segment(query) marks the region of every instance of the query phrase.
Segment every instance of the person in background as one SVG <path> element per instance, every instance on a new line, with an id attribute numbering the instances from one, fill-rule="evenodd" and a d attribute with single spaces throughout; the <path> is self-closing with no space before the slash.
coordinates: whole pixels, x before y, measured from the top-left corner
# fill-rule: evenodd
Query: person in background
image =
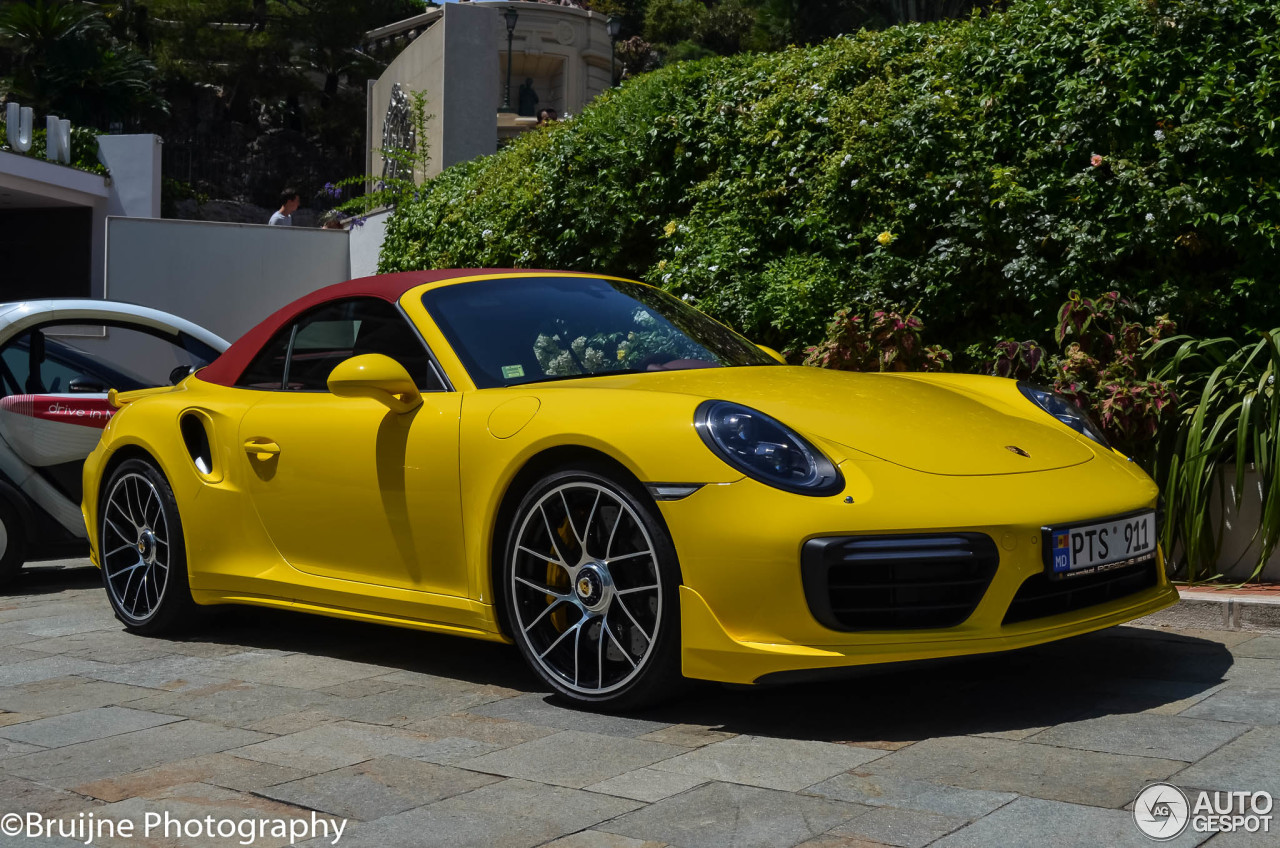
<path id="1" fill-rule="evenodd" d="M 297 189 L 288 187 L 281 192 L 281 206 L 271 217 L 268 223 L 275 226 L 292 226 L 292 215 L 300 206 L 300 195 Z"/>

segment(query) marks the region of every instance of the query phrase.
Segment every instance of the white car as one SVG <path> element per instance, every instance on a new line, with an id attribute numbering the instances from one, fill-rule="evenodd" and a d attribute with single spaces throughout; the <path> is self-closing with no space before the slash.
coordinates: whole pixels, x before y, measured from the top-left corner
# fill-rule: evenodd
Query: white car
<path id="1" fill-rule="evenodd" d="M 127 390 L 173 384 L 219 356 L 229 345 L 222 338 L 186 320 L 158 310 L 126 303 L 83 299 L 51 299 L 0 304 L 0 585 L 14 578 L 25 562 L 81 554 L 87 550 L 86 531 L 80 509 L 82 465 L 115 410 L 107 401 L 108 389 Z"/>

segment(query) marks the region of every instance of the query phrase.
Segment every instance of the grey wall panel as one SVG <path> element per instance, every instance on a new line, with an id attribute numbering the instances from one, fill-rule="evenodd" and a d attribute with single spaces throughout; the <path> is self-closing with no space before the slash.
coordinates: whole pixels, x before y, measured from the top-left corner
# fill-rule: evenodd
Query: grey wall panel
<path id="1" fill-rule="evenodd" d="M 354 278 L 376 275 L 379 255 L 385 237 L 387 223 L 392 213 L 387 211 L 369 215 L 362 226 L 352 228 L 349 233 L 350 243 L 350 276 Z"/>
<path id="2" fill-rule="evenodd" d="M 107 218 L 106 297 L 158 308 L 191 320 L 232 341 L 274 311 L 305 294 L 350 277 L 349 235 L 345 231 L 158 219 Z"/>

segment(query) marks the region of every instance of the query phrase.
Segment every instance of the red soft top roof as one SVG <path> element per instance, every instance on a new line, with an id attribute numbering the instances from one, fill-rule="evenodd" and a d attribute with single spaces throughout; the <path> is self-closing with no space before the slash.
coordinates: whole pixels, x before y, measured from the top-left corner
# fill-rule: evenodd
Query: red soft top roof
<path id="1" fill-rule="evenodd" d="M 443 269 L 402 272 L 359 278 L 322 288 L 287 305 L 271 315 L 237 340 L 217 359 L 198 373 L 201 381 L 228 386 L 233 385 L 261 348 L 297 315 L 325 302 L 353 297 L 376 297 L 394 303 L 407 291 L 422 284 L 463 277 L 520 273 L 532 269 Z"/>

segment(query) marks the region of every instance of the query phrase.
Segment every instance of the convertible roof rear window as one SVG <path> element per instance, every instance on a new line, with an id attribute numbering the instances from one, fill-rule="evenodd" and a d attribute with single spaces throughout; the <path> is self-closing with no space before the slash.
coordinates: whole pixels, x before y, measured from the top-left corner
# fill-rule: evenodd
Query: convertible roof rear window
<path id="1" fill-rule="evenodd" d="M 642 284 L 597 278 L 532 276 L 482 280 L 430 289 L 422 301 L 479 389 L 564 379 L 693 368 L 772 365 L 776 362 L 749 341 L 661 290 Z"/>

